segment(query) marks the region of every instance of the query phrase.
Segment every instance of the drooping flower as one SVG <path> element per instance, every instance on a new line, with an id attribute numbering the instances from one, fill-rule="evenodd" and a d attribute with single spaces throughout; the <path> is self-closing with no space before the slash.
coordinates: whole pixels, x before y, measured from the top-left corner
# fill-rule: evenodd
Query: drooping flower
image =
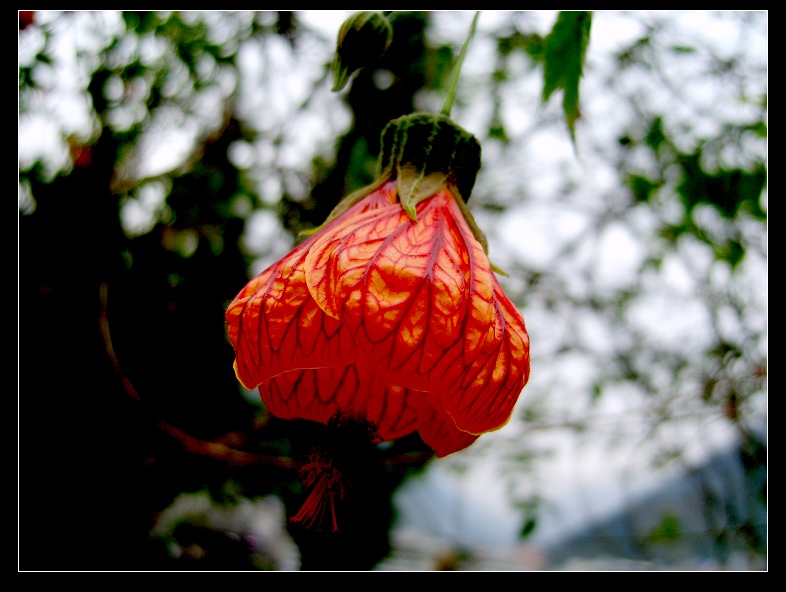
<path id="1" fill-rule="evenodd" d="M 529 341 L 522 315 L 502 291 L 485 251 L 485 242 L 465 205 L 480 165 L 480 147 L 473 137 L 444 116 L 414 115 L 392 121 L 383 132 L 378 182 L 344 199 L 319 230 L 244 287 L 227 309 L 228 334 L 236 352 L 235 368 L 239 381 L 248 389 L 257 388 L 270 413 L 285 419 L 306 419 L 326 424 L 339 412 L 373 423 L 381 440 L 394 440 L 416 431 L 440 458 L 471 445 L 479 435 L 507 424 L 516 401 L 529 376 Z"/>

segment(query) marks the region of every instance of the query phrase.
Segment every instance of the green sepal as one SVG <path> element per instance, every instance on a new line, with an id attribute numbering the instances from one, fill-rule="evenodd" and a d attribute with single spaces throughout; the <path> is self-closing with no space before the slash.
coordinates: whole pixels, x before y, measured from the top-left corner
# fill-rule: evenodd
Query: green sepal
<path id="1" fill-rule="evenodd" d="M 315 234 L 324 228 L 330 222 L 348 210 L 354 205 L 388 181 L 390 177 L 386 177 L 382 176 L 377 178 L 373 183 L 357 190 L 346 196 L 339 201 L 322 224 L 316 227 L 298 232 L 298 236 L 305 237 Z"/>
<path id="2" fill-rule="evenodd" d="M 332 91 L 337 92 L 343 89 L 346 85 L 349 79 L 351 73 L 349 69 L 336 54 L 334 58 L 332 69 L 333 83 Z"/>
<path id="3" fill-rule="evenodd" d="M 397 189 L 400 203 L 405 211 L 414 222 L 417 218 L 416 210 L 417 204 L 438 192 L 447 185 L 447 175 L 441 171 L 432 172 L 427 174 L 411 165 L 403 165 L 397 170 Z"/>
<path id="4" fill-rule="evenodd" d="M 489 261 L 491 269 L 496 273 L 505 277 L 510 277 L 510 275 L 505 271 L 499 267 L 494 264 L 493 262 Z"/>

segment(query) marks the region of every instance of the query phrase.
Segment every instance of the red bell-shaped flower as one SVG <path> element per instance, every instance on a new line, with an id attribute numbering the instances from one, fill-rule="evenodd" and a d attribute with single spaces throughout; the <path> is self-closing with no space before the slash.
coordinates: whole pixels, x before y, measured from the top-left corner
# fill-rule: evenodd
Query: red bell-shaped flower
<path id="1" fill-rule="evenodd" d="M 480 148 L 475 139 L 444 116 L 413 115 L 390 122 L 383 133 L 378 182 L 344 199 L 319 230 L 250 282 L 231 303 L 226 314 L 230 339 L 236 351 L 235 372 L 247 389 L 257 388 L 272 414 L 285 419 L 308 419 L 326 424 L 338 413 L 373 422 L 381 440 L 394 440 L 415 431 L 441 457 L 469 446 L 481 434 L 505 426 L 529 374 L 529 341 L 522 315 L 502 291 L 486 254 L 484 241 L 465 205 L 480 165 Z"/>

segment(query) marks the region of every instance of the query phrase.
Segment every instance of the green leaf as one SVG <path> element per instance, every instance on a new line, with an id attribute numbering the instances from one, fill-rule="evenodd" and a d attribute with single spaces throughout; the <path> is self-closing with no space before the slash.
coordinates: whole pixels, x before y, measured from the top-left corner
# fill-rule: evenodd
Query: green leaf
<path id="1" fill-rule="evenodd" d="M 645 177 L 640 175 L 630 175 L 629 181 L 633 194 L 637 201 L 644 202 L 648 201 L 652 195 L 661 185 L 651 181 Z"/>
<path id="2" fill-rule="evenodd" d="M 649 131 L 648 132 L 646 138 L 646 143 L 653 151 L 657 151 L 666 139 L 663 129 L 661 117 L 656 117 L 653 121 Z"/>
<path id="3" fill-rule="evenodd" d="M 668 544 L 677 542 L 682 535 L 679 518 L 672 514 L 666 514 L 662 519 L 661 523 L 651 530 L 647 537 L 649 543 L 662 544 Z"/>
<path id="4" fill-rule="evenodd" d="M 545 104 L 557 89 L 563 89 L 563 109 L 572 140 L 575 146 L 575 121 L 580 117 L 579 102 L 579 84 L 589 39 L 592 13 L 588 11 L 560 11 L 556 21 L 544 44 L 544 83 L 542 100 Z"/>
<path id="5" fill-rule="evenodd" d="M 519 50 L 523 51 L 536 61 L 541 62 L 543 58 L 544 40 L 541 36 L 536 33 L 530 34 L 525 34 L 518 31 L 507 37 L 501 37 L 498 41 L 498 51 L 501 56 L 508 56 L 515 50 Z"/>
<path id="6" fill-rule="evenodd" d="M 744 127 L 743 129 L 750 130 L 754 132 L 759 136 L 763 138 L 767 138 L 767 126 L 762 120 Z"/>
<path id="7" fill-rule="evenodd" d="M 751 171 L 740 169 L 721 169 L 712 174 L 706 173 L 701 162 L 701 151 L 698 150 L 692 154 L 679 154 L 676 161 L 682 168 L 683 178 L 677 190 L 688 213 L 699 203 L 712 204 L 724 218 L 733 219 L 741 209 L 758 219 L 764 220 L 767 216 L 760 206 L 760 197 L 766 184 L 767 174 L 765 165 L 760 163 Z"/>
<path id="8" fill-rule="evenodd" d="M 727 261 L 733 269 L 741 262 L 745 255 L 745 248 L 739 241 L 733 240 L 729 240 L 725 244 L 715 245 L 716 258 Z"/>
<path id="9" fill-rule="evenodd" d="M 519 534 L 519 538 L 525 538 L 532 534 L 535 529 L 537 525 L 537 522 L 535 518 L 530 517 L 524 523 Z"/>

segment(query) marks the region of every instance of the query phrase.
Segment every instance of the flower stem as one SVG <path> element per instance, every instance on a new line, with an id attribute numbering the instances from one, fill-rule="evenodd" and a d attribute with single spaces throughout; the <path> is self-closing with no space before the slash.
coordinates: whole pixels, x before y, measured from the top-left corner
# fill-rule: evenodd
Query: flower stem
<path id="1" fill-rule="evenodd" d="M 449 83 L 447 95 L 441 111 L 441 115 L 449 116 L 455 97 L 461 70 L 463 62 L 468 46 L 476 31 L 478 19 L 481 11 L 476 11 L 471 26 L 456 63 L 451 74 L 451 78 Z"/>

